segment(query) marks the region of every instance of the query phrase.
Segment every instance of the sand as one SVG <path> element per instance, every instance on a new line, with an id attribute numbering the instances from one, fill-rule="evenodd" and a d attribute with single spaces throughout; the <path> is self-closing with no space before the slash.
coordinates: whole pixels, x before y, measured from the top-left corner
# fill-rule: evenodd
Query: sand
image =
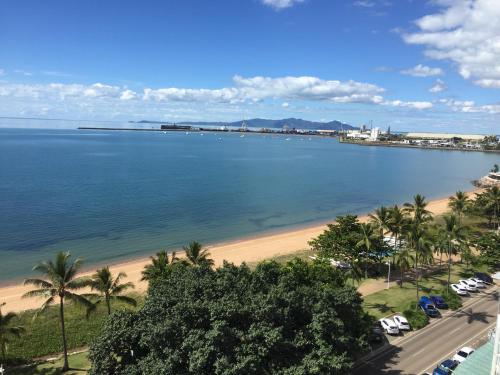
<path id="1" fill-rule="evenodd" d="M 247 239 L 232 242 L 209 247 L 211 256 L 217 266 L 222 264 L 224 260 L 237 264 L 244 262 L 251 263 L 278 256 L 291 254 L 309 248 L 308 242 L 323 232 L 327 228 L 325 224 Z M 34 286 L 13 285 L 0 287 L 0 302 L 6 302 L 2 312 L 12 311 L 17 312 L 25 310 L 38 308 L 43 300 L 36 298 L 22 298 L 23 294 L 30 290 Z M 140 281 L 142 269 L 150 262 L 149 257 L 117 264 L 110 267 L 113 273 L 124 272 L 128 275 L 125 280 L 133 282 L 136 286 L 136 291 L 143 292 L 147 289 L 147 283 Z M 439 215 L 448 211 L 448 198 L 429 201 L 428 208 L 434 215 Z M 359 217 L 361 221 L 367 221 L 367 215 Z M 468 193 L 473 195 L 480 190 L 476 189 Z M 87 276 L 93 272 L 81 273 L 81 276 Z"/>

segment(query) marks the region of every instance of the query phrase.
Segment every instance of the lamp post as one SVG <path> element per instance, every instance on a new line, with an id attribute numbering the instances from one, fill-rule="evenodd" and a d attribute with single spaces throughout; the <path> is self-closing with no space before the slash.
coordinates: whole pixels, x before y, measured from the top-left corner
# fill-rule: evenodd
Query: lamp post
<path id="1" fill-rule="evenodd" d="M 384 263 L 389 266 L 388 270 L 387 285 L 387 289 L 391 288 L 390 287 L 390 277 L 391 267 L 391 263 L 389 262 Z"/>

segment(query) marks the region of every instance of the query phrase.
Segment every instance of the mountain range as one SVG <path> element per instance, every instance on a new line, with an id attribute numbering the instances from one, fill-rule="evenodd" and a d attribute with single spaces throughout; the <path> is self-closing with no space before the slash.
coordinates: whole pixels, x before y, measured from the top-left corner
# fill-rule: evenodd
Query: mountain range
<path id="1" fill-rule="evenodd" d="M 319 122 L 311 121 L 295 118 L 280 119 L 276 120 L 268 119 L 255 118 L 251 119 L 232 122 L 182 122 L 177 124 L 200 126 L 221 126 L 240 127 L 244 121 L 248 127 L 261 128 L 277 128 L 282 129 L 285 125 L 289 128 L 317 130 L 319 129 L 324 130 L 349 130 L 357 128 L 348 124 L 335 120 L 328 122 Z M 145 124 L 165 124 L 166 122 L 142 120 L 136 122 L 132 121 L 130 122 Z"/>

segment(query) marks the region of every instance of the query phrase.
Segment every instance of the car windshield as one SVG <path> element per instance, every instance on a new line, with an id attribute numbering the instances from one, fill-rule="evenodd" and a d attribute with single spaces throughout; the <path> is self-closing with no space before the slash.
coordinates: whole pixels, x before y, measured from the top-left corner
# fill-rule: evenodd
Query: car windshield
<path id="1" fill-rule="evenodd" d="M 459 351 L 457 354 L 462 357 L 464 357 L 464 358 L 468 356 L 468 353 L 467 353 L 463 351 Z"/>
<path id="2" fill-rule="evenodd" d="M 428 306 L 427 304 L 427 309 L 431 310 L 435 309 L 434 305 L 429 304 Z"/>

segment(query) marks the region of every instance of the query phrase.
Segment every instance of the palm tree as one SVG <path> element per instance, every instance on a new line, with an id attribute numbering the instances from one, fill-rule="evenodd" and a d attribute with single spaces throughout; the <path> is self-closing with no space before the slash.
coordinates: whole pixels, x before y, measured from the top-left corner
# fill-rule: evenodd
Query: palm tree
<path id="1" fill-rule="evenodd" d="M 134 284 L 130 282 L 124 283 L 120 283 L 121 279 L 126 277 L 125 273 L 121 272 L 114 278 L 108 267 L 104 267 L 99 269 L 93 274 L 89 284 L 92 291 L 97 291 L 99 294 L 90 294 L 87 296 L 97 297 L 98 299 L 95 306 L 103 300 L 106 304 L 108 315 L 111 314 L 111 301 L 114 300 L 120 301 L 133 306 L 137 305 L 136 300 L 131 297 L 120 295 L 128 289 L 134 288 Z"/>
<path id="2" fill-rule="evenodd" d="M 461 191 L 457 191 L 455 195 L 450 197 L 448 205 L 452 210 L 458 217 L 460 221 L 462 217 L 466 211 L 468 207 L 470 202 L 468 197 L 467 194 Z"/>
<path id="3" fill-rule="evenodd" d="M 24 327 L 20 326 L 11 326 L 11 322 L 17 315 L 16 313 L 10 312 L 5 315 L 2 314 L 1 307 L 5 306 L 5 302 L 0 304 L 0 346 L 2 355 L 2 359 L 5 361 L 9 342 L 12 337 L 18 337 L 25 332 Z"/>
<path id="4" fill-rule="evenodd" d="M 393 259 L 392 263 L 395 264 L 395 254 L 401 247 L 401 241 L 406 229 L 408 222 L 405 212 L 402 209 L 401 210 L 397 204 L 390 209 L 390 216 L 389 223 L 388 227 L 394 238 L 395 249 L 393 249 Z"/>
<path id="5" fill-rule="evenodd" d="M 415 274 L 416 290 L 417 302 L 419 299 L 419 261 L 423 264 L 428 263 L 432 258 L 432 253 L 430 243 L 428 239 L 428 229 L 426 225 L 418 221 L 412 220 L 409 226 L 409 229 L 407 235 L 407 245 L 408 249 L 414 253 L 414 266 Z"/>
<path id="6" fill-rule="evenodd" d="M 380 232 L 381 237 L 383 237 L 385 232 L 391 230 L 389 229 L 390 221 L 390 211 L 387 207 L 383 206 L 381 206 L 381 207 L 375 210 L 374 213 L 369 215 L 370 221 L 377 227 Z"/>
<path id="7" fill-rule="evenodd" d="M 365 278 L 367 278 L 367 261 L 371 252 L 373 248 L 377 243 L 377 235 L 374 230 L 374 226 L 369 223 L 360 223 L 360 231 L 361 239 L 357 242 L 356 247 L 364 249 L 365 267 Z"/>
<path id="8" fill-rule="evenodd" d="M 92 308 L 92 304 L 88 299 L 81 295 L 77 294 L 73 291 L 80 289 L 89 285 L 89 278 L 76 277 L 80 268 L 82 263 L 82 259 L 78 258 L 73 262 L 69 264 L 70 252 L 60 252 L 56 254 L 55 262 L 51 261 L 47 261 L 41 262 L 34 266 L 33 270 L 42 273 L 46 279 L 31 278 L 24 281 L 24 285 L 33 285 L 38 288 L 24 294 L 23 297 L 44 297 L 46 299 L 37 313 L 42 313 L 50 306 L 59 302 L 59 315 L 61 327 L 64 361 L 62 371 L 67 371 L 69 367 L 68 362 L 66 333 L 65 329 L 64 304 L 66 300 L 85 306 L 88 309 Z"/>
<path id="9" fill-rule="evenodd" d="M 497 225 L 497 229 L 500 229 L 500 222 L 499 218 L 500 214 L 500 189 L 498 186 L 494 186 L 489 188 L 485 191 L 484 196 L 486 199 L 486 204 L 490 207 L 492 208 L 493 212 L 494 221 Z"/>
<path id="10" fill-rule="evenodd" d="M 491 172 L 498 173 L 500 169 L 500 168 L 498 164 L 494 164 L 493 168 L 489 171 Z"/>
<path id="11" fill-rule="evenodd" d="M 207 249 L 203 249 L 201 244 L 196 241 L 191 241 L 188 246 L 184 246 L 183 249 L 185 252 L 186 257 L 191 264 L 195 266 L 202 266 L 200 265 L 212 266 L 215 262 L 209 258 L 210 254 Z"/>
<path id="12" fill-rule="evenodd" d="M 150 281 L 161 275 L 165 274 L 170 265 L 179 261 L 176 255 L 176 251 L 172 252 L 170 258 L 166 250 L 157 253 L 155 257 L 150 257 L 151 261 L 151 264 L 146 265 L 142 272 L 142 276 L 141 281 Z"/>
<path id="13" fill-rule="evenodd" d="M 411 214 L 414 222 L 419 223 L 424 223 L 428 222 L 432 220 L 432 213 L 426 209 L 428 203 L 426 201 L 424 196 L 417 194 L 414 198 L 414 203 L 405 203 L 404 208 L 405 212 Z"/>
<path id="14" fill-rule="evenodd" d="M 444 224 L 441 230 L 443 240 L 446 244 L 448 255 L 448 272 L 447 289 L 447 293 L 449 292 L 451 277 L 451 257 L 453 253 L 457 251 L 460 247 L 464 245 L 466 238 L 466 227 L 462 226 L 457 216 L 453 214 L 444 216 Z"/>
<path id="15" fill-rule="evenodd" d="M 414 258 L 409 249 L 405 246 L 404 248 L 400 249 L 400 251 L 396 254 L 396 258 L 395 261 L 400 270 L 400 285 L 401 289 L 403 287 L 404 277 L 405 270 L 409 269 L 411 266 L 411 262 L 414 262 Z"/>

